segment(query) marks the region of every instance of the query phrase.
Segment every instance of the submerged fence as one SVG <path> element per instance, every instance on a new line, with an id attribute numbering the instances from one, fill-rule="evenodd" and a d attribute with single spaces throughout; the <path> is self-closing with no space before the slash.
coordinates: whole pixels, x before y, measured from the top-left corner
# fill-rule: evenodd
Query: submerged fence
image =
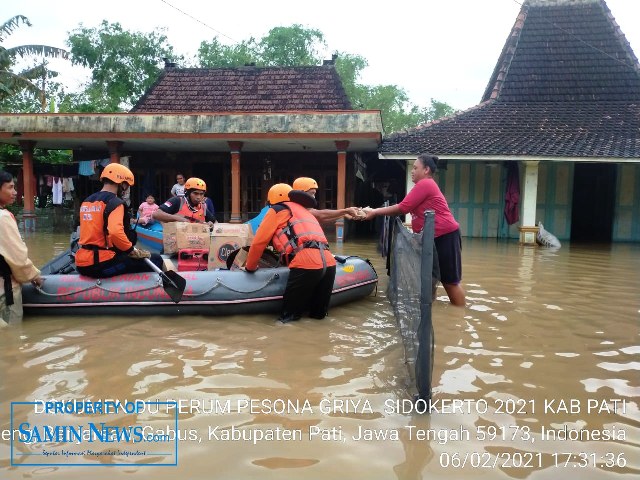
<path id="1" fill-rule="evenodd" d="M 411 383 L 417 390 L 417 398 L 428 402 L 432 395 L 432 381 L 434 350 L 434 335 L 431 311 L 433 297 L 432 288 L 437 278 L 433 280 L 434 251 L 433 241 L 434 235 L 434 212 L 430 210 L 425 213 L 425 225 L 423 231 L 418 234 L 410 232 L 397 217 L 388 220 L 382 233 L 383 254 L 388 253 L 387 269 L 390 276 L 388 294 L 402 336 Z M 386 253 L 384 244 L 389 246 Z"/>

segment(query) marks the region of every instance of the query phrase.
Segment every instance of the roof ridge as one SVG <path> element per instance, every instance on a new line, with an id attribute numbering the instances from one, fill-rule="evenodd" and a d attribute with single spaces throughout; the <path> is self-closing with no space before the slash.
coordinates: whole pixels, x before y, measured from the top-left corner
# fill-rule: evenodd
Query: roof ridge
<path id="1" fill-rule="evenodd" d="M 597 101 L 614 98 L 623 94 L 626 87 L 632 96 L 640 96 L 640 63 L 604 0 L 525 0 L 506 41 L 481 100 L 498 99 L 517 101 L 519 95 L 533 101 L 549 97 L 574 101 L 580 99 L 590 99 Z"/>
<path id="2" fill-rule="evenodd" d="M 482 101 L 498 98 L 503 85 L 508 73 L 512 61 L 517 48 L 519 39 L 525 22 L 528 8 L 525 1 L 516 19 L 494 69 L 481 100 Z"/>

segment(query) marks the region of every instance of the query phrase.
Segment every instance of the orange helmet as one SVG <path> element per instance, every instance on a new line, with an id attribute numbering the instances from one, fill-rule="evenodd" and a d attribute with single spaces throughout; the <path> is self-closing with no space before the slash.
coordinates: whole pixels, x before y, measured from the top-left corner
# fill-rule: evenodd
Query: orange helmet
<path id="1" fill-rule="evenodd" d="M 185 183 L 184 186 L 185 190 L 201 190 L 206 192 L 206 184 L 202 179 L 194 177 L 190 177 Z"/>
<path id="2" fill-rule="evenodd" d="M 267 199 L 269 204 L 273 205 L 285 201 L 289 201 L 289 197 L 288 195 L 292 188 L 290 185 L 284 183 L 280 183 L 274 185 L 269 189 Z"/>
<path id="3" fill-rule="evenodd" d="M 134 185 L 134 176 L 130 169 L 118 163 L 109 163 L 103 170 L 101 174 L 100 179 L 106 178 L 112 181 L 117 184 L 125 182 L 132 186 Z"/>
<path id="4" fill-rule="evenodd" d="M 292 187 L 295 190 L 300 190 L 306 192 L 311 189 L 319 189 L 317 182 L 313 178 L 307 177 L 301 177 L 294 180 Z"/>

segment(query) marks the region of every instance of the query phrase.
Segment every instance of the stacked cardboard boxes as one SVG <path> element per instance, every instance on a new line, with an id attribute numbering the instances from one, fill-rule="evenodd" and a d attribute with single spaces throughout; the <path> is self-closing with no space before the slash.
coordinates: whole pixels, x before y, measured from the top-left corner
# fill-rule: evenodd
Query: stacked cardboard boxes
<path id="1" fill-rule="evenodd" d="M 209 257 L 208 260 L 208 269 L 213 270 L 217 268 L 227 268 L 226 262 L 230 253 L 237 249 L 251 244 L 253 237 L 253 232 L 249 224 L 216 223 L 213 230 L 211 231 Z"/>

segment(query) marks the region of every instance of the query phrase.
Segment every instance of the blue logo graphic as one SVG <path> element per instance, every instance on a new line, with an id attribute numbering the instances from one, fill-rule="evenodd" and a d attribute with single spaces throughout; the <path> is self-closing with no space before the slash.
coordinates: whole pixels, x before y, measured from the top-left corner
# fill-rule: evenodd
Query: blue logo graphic
<path id="1" fill-rule="evenodd" d="M 179 437 L 177 401 L 147 401 L 121 402 L 114 399 L 94 402 L 85 401 L 51 402 L 11 402 L 11 466 L 159 466 L 178 466 L 178 443 Z"/>

